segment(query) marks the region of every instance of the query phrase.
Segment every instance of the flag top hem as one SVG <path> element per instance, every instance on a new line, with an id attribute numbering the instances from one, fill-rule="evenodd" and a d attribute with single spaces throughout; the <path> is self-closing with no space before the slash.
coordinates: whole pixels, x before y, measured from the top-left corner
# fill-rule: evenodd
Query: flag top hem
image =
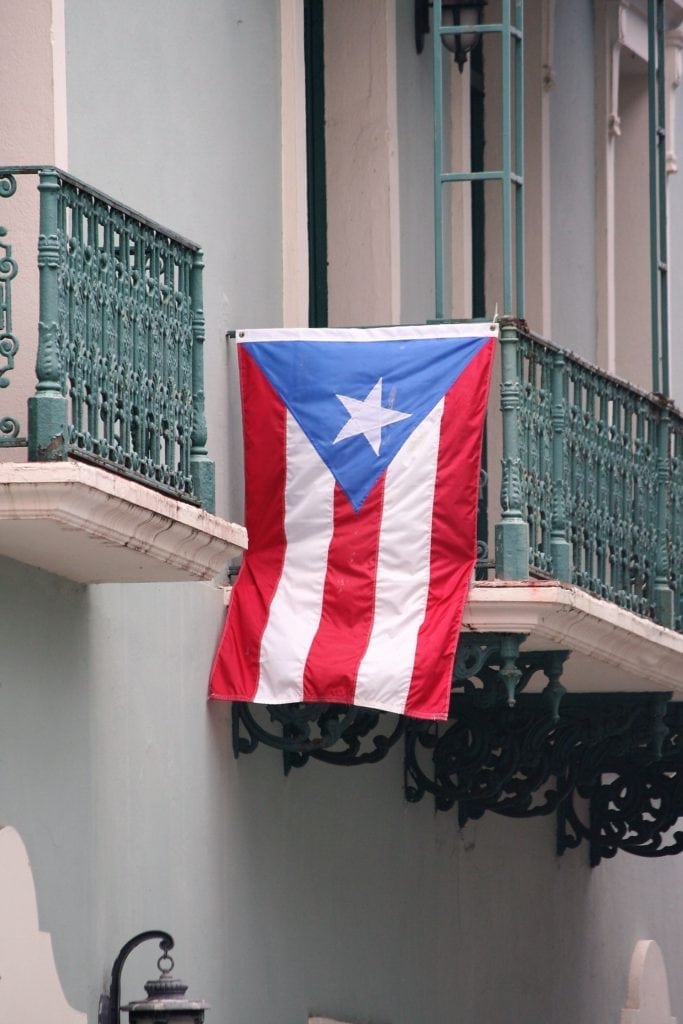
<path id="1" fill-rule="evenodd" d="M 497 338 L 499 333 L 498 324 L 488 321 L 484 322 L 466 322 L 431 325 L 406 325 L 391 327 L 345 328 L 287 328 L 265 329 L 241 329 L 236 332 L 237 342 L 262 342 L 306 340 L 317 341 L 367 342 L 398 341 L 466 337 Z"/>

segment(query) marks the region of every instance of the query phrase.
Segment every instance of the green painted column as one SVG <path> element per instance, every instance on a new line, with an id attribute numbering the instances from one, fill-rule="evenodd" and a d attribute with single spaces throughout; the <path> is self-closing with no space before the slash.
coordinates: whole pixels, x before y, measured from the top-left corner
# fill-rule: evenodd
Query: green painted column
<path id="1" fill-rule="evenodd" d="M 40 195 L 40 232 L 38 246 L 39 290 L 39 314 L 36 394 L 28 400 L 28 453 L 30 461 L 56 461 L 66 459 L 68 452 L 67 417 L 67 399 L 63 393 L 63 371 L 58 332 L 59 280 L 59 213 L 60 179 L 54 168 L 40 171 L 38 188 Z"/>
<path id="2" fill-rule="evenodd" d="M 565 489 L 565 446 L 566 408 L 564 392 L 565 383 L 565 360 L 562 352 L 556 352 L 553 358 L 552 379 L 552 422 L 553 426 L 552 447 L 552 479 L 553 485 L 551 527 L 551 546 L 552 574 L 556 579 L 566 582 L 571 582 L 572 574 L 572 551 L 567 535 L 567 523 Z"/>
<path id="3" fill-rule="evenodd" d="M 503 437 L 501 500 L 502 517 L 495 527 L 495 569 L 497 578 L 513 580 L 529 578 L 529 526 L 522 512 L 521 466 L 518 415 L 520 400 L 520 384 L 518 368 L 518 335 L 516 321 L 511 316 L 501 319 L 501 401 Z"/>
<path id="4" fill-rule="evenodd" d="M 670 584 L 669 572 L 670 564 L 670 531 L 669 518 L 670 496 L 670 402 L 662 405 L 661 415 L 657 427 L 657 542 L 654 593 L 655 615 L 656 621 L 665 627 L 674 628 L 674 594 Z"/>
<path id="5" fill-rule="evenodd" d="M 190 292 L 192 304 L 193 326 L 192 374 L 193 384 L 193 418 L 191 460 L 191 471 L 194 495 L 200 502 L 203 508 L 212 513 L 215 511 L 215 467 L 213 461 L 209 460 L 207 448 L 207 426 L 205 412 L 203 354 L 205 335 L 205 320 L 203 306 L 203 252 L 199 250 L 194 254 L 190 282 Z"/>

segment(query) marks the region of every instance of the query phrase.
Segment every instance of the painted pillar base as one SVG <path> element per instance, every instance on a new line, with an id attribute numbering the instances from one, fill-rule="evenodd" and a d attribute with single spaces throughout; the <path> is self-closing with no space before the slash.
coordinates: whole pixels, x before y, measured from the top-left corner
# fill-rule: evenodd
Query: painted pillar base
<path id="1" fill-rule="evenodd" d="M 191 460 L 191 472 L 195 497 L 200 501 L 202 507 L 209 513 L 215 513 L 215 463 L 204 456 Z"/>
<path id="2" fill-rule="evenodd" d="M 571 582 L 572 578 L 572 551 L 570 543 L 563 539 L 551 540 L 552 575 L 556 579 L 563 582 Z"/>
<path id="3" fill-rule="evenodd" d="M 28 399 L 28 453 L 29 461 L 61 461 L 66 459 L 68 454 L 67 433 L 67 399 L 55 392 L 43 392 Z"/>
<path id="4" fill-rule="evenodd" d="M 508 519 L 495 525 L 495 569 L 497 578 L 505 580 L 521 580 L 529 577 L 529 530 L 528 525 L 523 519 Z"/>
<path id="5" fill-rule="evenodd" d="M 655 621 L 668 628 L 673 628 L 675 620 L 674 607 L 674 594 L 671 588 L 665 583 L 660 584 L 655 583 L 654 593 L 655 611 Z"/>

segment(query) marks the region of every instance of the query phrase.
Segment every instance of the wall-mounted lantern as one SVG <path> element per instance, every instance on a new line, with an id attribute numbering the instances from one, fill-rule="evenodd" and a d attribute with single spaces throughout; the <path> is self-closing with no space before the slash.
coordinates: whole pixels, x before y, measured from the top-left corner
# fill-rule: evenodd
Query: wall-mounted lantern
<path id="1" fill-rule="evenodd" d="M 487 0 L 442 0 L 442 27 L 458 27 L 477 26 L 481 23 L 483 10 Z M 455 34 L 445 34 L 441 36 L 442 43 L 453 55 L 461 73 L 468 54 L 476 45 L 481 35 L 476 32 L 459 32 Z M 430 32 L 430 9 L 433 5 L 431 0 L 415 0 L 415 39 L 417 54 L 422 53 L 424 46 L 424 36 Z"/>
<path id="2" fill-rule="evenodd" d="M 129 1024 L 203 1024 L 205 1010 L 209 1008 L 203 1000 L 188 1000 L 185 995 L 188 986 L 170 975 L 175 963 L 169 954 L 175 942 L 169 933 L 161 931 L 148 931 L 139 934 L 127 942 L 122 948 L 113 964 L 109 994 L 101 997 L 97 1024 L 120 1024 L 120 1011 L 126 1011 L 129 1016 Z M 159 939 L 162 955 L 157 962 L 161 977 L 145 984 L 147 998 L 129 1002 L 126 1006 L 120 1007 L 121 974 L 126 959 L 135 947 L 150 939 Z"/>

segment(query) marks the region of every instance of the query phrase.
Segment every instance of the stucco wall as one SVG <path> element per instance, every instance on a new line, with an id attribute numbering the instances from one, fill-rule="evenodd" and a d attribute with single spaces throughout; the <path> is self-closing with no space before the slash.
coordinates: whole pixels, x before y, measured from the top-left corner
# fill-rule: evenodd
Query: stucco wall
<path id="1" fill-rule="evenodd" d="M 240 327 L 269 326 L 282 321 L 282 278 L 280 192 L 280 61 L 277 5 L 267 0 L 174 0 L 147 0 L 143 5 L 132 0 L 66 0 L 67 85 L 70 171 L 199 243 L 206 253 L 205 308 L 207 323 L 205 366 L 210 453 L 217 463 L 217 510 L 233 519 L 241 514 L 240 488 L 228 484 L 230 462 L 238 457 L 238 446 L 230 439 L 226 390 L 227 368 L 226 330 Z"/>
<path id="2" fill-rule="evenodd" d="M 222 611 L 219 595 L 207 585 L 77 587 L 6 561 L 1 567 L 0 642 L 3 653 L 0 728 L 0 804 L 2 820 L 15 824 L 27 843 L 36 878 L 42 928 L 51 931 L 66 997 L 94 1020 L 98 993 L 117 947 L 139 929 L 164 926 L 176 934 L 178 972 L 214 1007 L 207 1021 L 303 1022 L 310 1010 L 348 1020 L 406 1023 L 434 1019 L 493 1024 L 572 1024 L 577 1020 L 615 1020 L 624 1001 L 631 948 L 638 938 L 656 937 L 668 959 L 674 1014 L 683 1011 L 683 985 L 675 969 L 683 904 L 679 861 L 647 862 L 623 855 L 591 872 L 584 851 L 553 856 L 553 819 L 519 822 L 489 817 L 459 832 L 454 813 L 435 815 L 429 801 L 412 806 L 403 801 L 400 750 L 381 765 L 349 770 L 314 764 L 283 778 L 278 754 L 265 749 L 236 761 L 232 757 L 227 706 L 207 707 L 202 695 Z M 125 996 L 137 996 L 154 963 L 152 949 L 136 953 L 128 974 Z"/>
<path id="3" fill-rule="evenodd" d="M 122 942 L 141 929 L 164 926 L 177 935 L 177 972 L 213 1005 L 206 1023 L 302 1024 L 308 1012 L 379 1024 L 450 1020 L 463 1024 L 566 1024 L 619 1019 L 634 941 L 657 938 L 669 963 L 674 1013 L 683 1018 L 683 981 L 676 972 L 683 904 L 680 859 L 651 863 L 623 855 L 591 872 L 583 850 L 555 859 L 552 819 L 522 822 L 488 817 L 459 833 L 454 815 L 435 815 L 429 801 L 413 807 L 403 802 L 400 749 L 379 766 L 345 770 L 314 764 L 283 778 L 279 757 L 270 750 L 233 760 L 228 707 L 205 705 L 206 678 L 223 616 L 221 593 L 207 584 L 76 587 L 8 561 L 0 563 L 0 818 L 21 831 L 34 865 L 42 927 L 51 932 L 66 997 L 93 1020 L 107 971 Z M 229 326 L 275 324 L 281 318 L 279 59 L 276 5 L 265 0 L 146 0 L 66 0 L 70 170 L 202 243 L 206 251 L 207 373 L 211 453 L 218 463 L 219 511 L 238 515 L 240 486 L 228 426 L 227 362 L 224 333 Z M 579 43 L 590 24 L 587 0 L 574 24 L 568 3 L 556 5 L 574 45 L 557 49 L 557 126 L 553 130 L 553 172 L 571 155 L 574 163 L 555 188 L 576 203 L 554 213 L 557 294 L 552 301 L 558 340 L 588 355 L 578 341 L 595 337 L 591 284 L 590 144 L 571 134 L 578 109 L 591 125 L 590 75 L 575 82 L 571 68 L 592 66 Z M 425 163 L 427 58 L 408 57 L 409 4 L 397 5 L 399 101 L 401 233 L 404 318 L 429 316 Z M 123 998 L 137 995 L 154 962 L 154 950 L 140 950 L 132 961 Z"/>

